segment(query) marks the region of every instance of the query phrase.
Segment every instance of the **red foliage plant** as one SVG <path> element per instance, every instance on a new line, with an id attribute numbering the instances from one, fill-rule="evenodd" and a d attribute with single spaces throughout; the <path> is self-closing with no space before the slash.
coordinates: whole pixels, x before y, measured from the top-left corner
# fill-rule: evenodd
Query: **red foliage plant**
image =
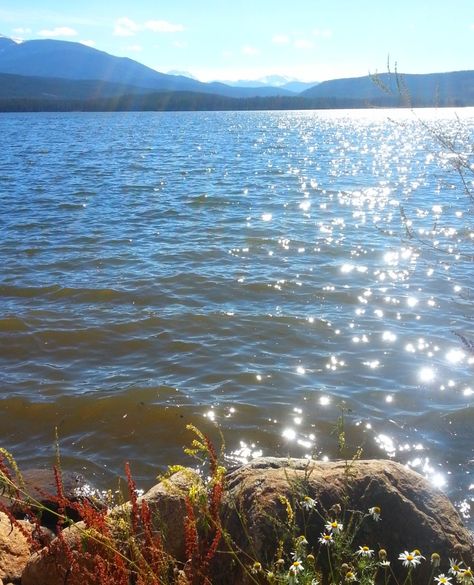
<path id="1" fill-rule="evenodd" d="M 0 501 L 0 508 L 31 542 L 33 547 L 40 548 L 44 543 L 34 537 L 41 532 L 40 521 L 41 513 L 46 512 L 56 517 L 56 538 L 43 549 L 43 554 L 57 559 L 56 567 L 61 567 L 66 583 L 86 585 L 165 585 L 172 583 L 185 583 L 189 585 L 210 585 L 210 566 L 222 538 L 222 529 L 220 519 L 220 508 L 224 488 L 222 470 L 219 466 L 216 452 L 209 438 L 199 434 L 203 440 L 201 445 L 207 453 L 211 478 L 206 487 L 206 500 L 194 504 L 189 496 L 185 499 L 186 513 L 183 529 L 184 533 L 186 560 L 183 570 L 179 570 L 179 563 L 165 552 L 160 532 L 154 529 L 152 515 L 147 501 L 138 497 L 136 486 L 128 462 L 125 467 L 129 496 L 129 506 L 124 506 L 122 515 L 111 521 L 106 506 L 97 506 L 87 496 L 73 500 L 65 494 L 59 465 L 54 467 L 56 495 L 48 494 L 48 499 L 53 505 L 51 509 L 42 506 L 35 500 L 28 500 L 27 494 L 19 486 L 19 473 L 13 459 L 0 453 L 0 487 L 4 487 L 12 501 L 22 503 L 21 511 L 36 523 L 37 529 L 30 532 L 24 528 L 14 516 L 8 506 Z M 83 525 L 76 526 L 73 538 L 66 536 L 66 529 L 74 522 L 67 516 L 72 513 L 83 521 Z M 77 545 L 80 540 L 82 546 L 78 549 Z"/>

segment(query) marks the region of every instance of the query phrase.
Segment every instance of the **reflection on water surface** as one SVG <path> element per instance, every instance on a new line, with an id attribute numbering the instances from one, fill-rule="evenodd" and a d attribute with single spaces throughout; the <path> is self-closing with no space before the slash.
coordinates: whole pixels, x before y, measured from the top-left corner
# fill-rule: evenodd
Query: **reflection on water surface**
<path id="1" fill-rule="evenodd" d="M 473 112 L 469 110 L 205 113 L 69 114 L 2 115 L 0 121 L 5 149 L 1 166 L 2 256 L 0 342 L 2 405 L 2 443 L 27 465 L 50 462 L 54 429 L 58 425 L 65 465 L 83 468 L 105 486 L 129 459 L 140 482 L 150 483 L 164 465 L 186 461 L 180 448 L 188 440 L 185 424 L 191 421 L 216 437 L 216 424 L 224 433 L 230 463 L 268 454 L 334 459 L 337 455 L 336 422 L 344 403 L 349 446 L 363 445 L 366 457 L 392 457 L 418 470 L 453 497 L 464 516 L 470 516 L 473 496 L 473 404 L 472 204 L 453 165 L 458 160 L 432 137 L 429 127 L 452 139 L 465 160 L 471 160 Z"/>

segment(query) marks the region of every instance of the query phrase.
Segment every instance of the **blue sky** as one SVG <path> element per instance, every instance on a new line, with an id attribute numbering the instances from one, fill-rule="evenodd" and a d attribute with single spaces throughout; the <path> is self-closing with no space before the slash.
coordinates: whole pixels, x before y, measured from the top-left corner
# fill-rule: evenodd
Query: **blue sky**
<path id="1" fill-rule="evenodd" d="M 101 2 L 96 0 L 0 0 L 0 34 L 18 39 L 51 38 L 82 42 L 115 55 L 129 57 L 162 72 L 173 70 L 188 72 L 202 80 L 256 79 L 265 75 L 278 74 L 309 81 L 363 75 L 385 70 L 388 56 L 401 72 L 416 73 L 474 69 L 474 0 L 429 1 L 419 0 L 284 0 L 146 0 Z"/>

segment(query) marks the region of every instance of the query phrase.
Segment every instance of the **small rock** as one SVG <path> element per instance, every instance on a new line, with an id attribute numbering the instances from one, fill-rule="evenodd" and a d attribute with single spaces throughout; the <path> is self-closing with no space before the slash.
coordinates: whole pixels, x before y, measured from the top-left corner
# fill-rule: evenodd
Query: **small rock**
<path id="1" fill-rule="evenodd" d="M 58 492 L 54 471 L 50 469 L 33 468 L 22 471 L 22 478 L 24 482 L 25 491 L 30 497 L 46 508 L 41 515 L 41 524 L 51 530 L 56 529 L 57 518 L 54 513 L 58 508 L 57 502 Z M 90 499 L 96 491 L 86 480 L 82 475 L 74 472 L 62 471 L 61 477 L 64 496 L 71 502 L 75 502 L 85 497 Z M 20 505 L 13 503 L 4 492 L 0 497 L 0 502 L 10 508 L 15 517 L 22 518 L 28 513 L 27 505 Z M 76 510 L 67 507 L 66 513 L 69 518 L 74 521 L 80 520 Z M 94 497 L 94 504 L 101 505 L 98 499 Z"/>
<path id="2" fill-rule="evenodd" d="M 192 485 L 201 481 L 198 474 L 190 469 L 185 469 L 176 473 L 154 486 L 142 496 L 151 509 L 154 528 L 162 530 L 165 550 L 178 560 L 184 560 L 185 549 L 184 526 L 184 520 L 186 515 L 185 500 Z"/>
<path id="3" fill-rule="evenodd" d="M 85 576 L 80 569 L 85 568 L 85 572 L 93 575 L 93 568 L 83 553 L 84 544 L 80 536 L 84 533 L 85 525 L 82 521 L 64 530 L 62 534 L 65 542 L 77 564 L 74 571 L 70 570 L 70 558 L 63 554 L 55 552 L 55 546 L 59 544 L 57 537 L 53 542 L 50 548 L 44 548 L 31 557 L 23 573 L 22 585 L 64 585 L 66 577 L 68 585 L 97 585 L 95 577 Z M 165 549 L 176 558 L 184 559 L 184 530 L 185 498 L 193 481 L 200 476 L 190 470 L 184 470 L 177 473 L 156 485 L 141 497 L 148 503 L 152 516 L 152 521 L 155 529 L 161 531 Z M 112 522 L 120 522 L 120 518 L 130 518 L 131 506 L 129 502 L 110 510 L 109 517 Z M 89 541 L 88 547 L 89 553 L 94 544 Z"/>
<path id="4" fill-rule="evenodd" d="M 31 534 L 34 527 L 28 521 L 18 521 L 18 526 L 13 525 L 8 517 L 5 513 L 0 512 L 0 578 L 4 581 L 15 581 L 19 580 L 26 565 L 32 551 L 32 547 L 29 540 L 25 534 Z"/>
<path id="5" fill-rule="evenodd" d="M 46 547 L 37 552 L 30 557 L 23 571 L 21 585 L 66 585 L 97 585 L 94 581 L 85 578 L 84 574 L 79 574 L 77 566 L 89 568 L 88 563 L 83 553 L 83 549 L 81 545 L 81 536 L 86 528 L 83 522 L 78 523 L 62 531 L 62 543 L 57 537 L 52 543 L 50 547 Z M 71 571 L 71 558 L 74 563 L 76 570 Z M 64 552 L 67 547 L 68 555 Z"/>

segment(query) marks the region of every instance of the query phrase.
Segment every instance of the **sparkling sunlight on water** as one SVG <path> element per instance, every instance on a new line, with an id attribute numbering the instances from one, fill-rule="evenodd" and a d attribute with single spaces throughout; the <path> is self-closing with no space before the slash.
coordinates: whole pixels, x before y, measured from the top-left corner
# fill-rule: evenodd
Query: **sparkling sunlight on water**
<path id="1" fill-rule="evenodd" d="M 0 171 L 2 207 L 0 357 L 2 445 L 13 451 L 21 462 L 38 465 L 51 459 L 54 427 L 58 425 L 65 466 L 82 469 L 100 484 L 108 484 L 126 459 L 133 461 L 137 479 L 147 484 L 167 464 L 187 461 L 182 454 L 188 421 L 214 434 L 216 424 L 223 431 L 230 463 L 262 455 L 312 456 L 331 460 L 337 456 L 337 438 L 332 432 L 344 402 L 349 446 L 363 445 L 366 457 L 390 457 L 410 465 L 450 494 L 467 517 L 473 500 L 473 373 L 472 203 L 454 166 L 458 160 L 431 135 L 430 128 L 455 141 L 461 155 L 472 161 L 474 113 L 468 109 L 455 111 L 377 111 L 78 114 L 2 114 L 0 124 L 4 146 Z"/>

